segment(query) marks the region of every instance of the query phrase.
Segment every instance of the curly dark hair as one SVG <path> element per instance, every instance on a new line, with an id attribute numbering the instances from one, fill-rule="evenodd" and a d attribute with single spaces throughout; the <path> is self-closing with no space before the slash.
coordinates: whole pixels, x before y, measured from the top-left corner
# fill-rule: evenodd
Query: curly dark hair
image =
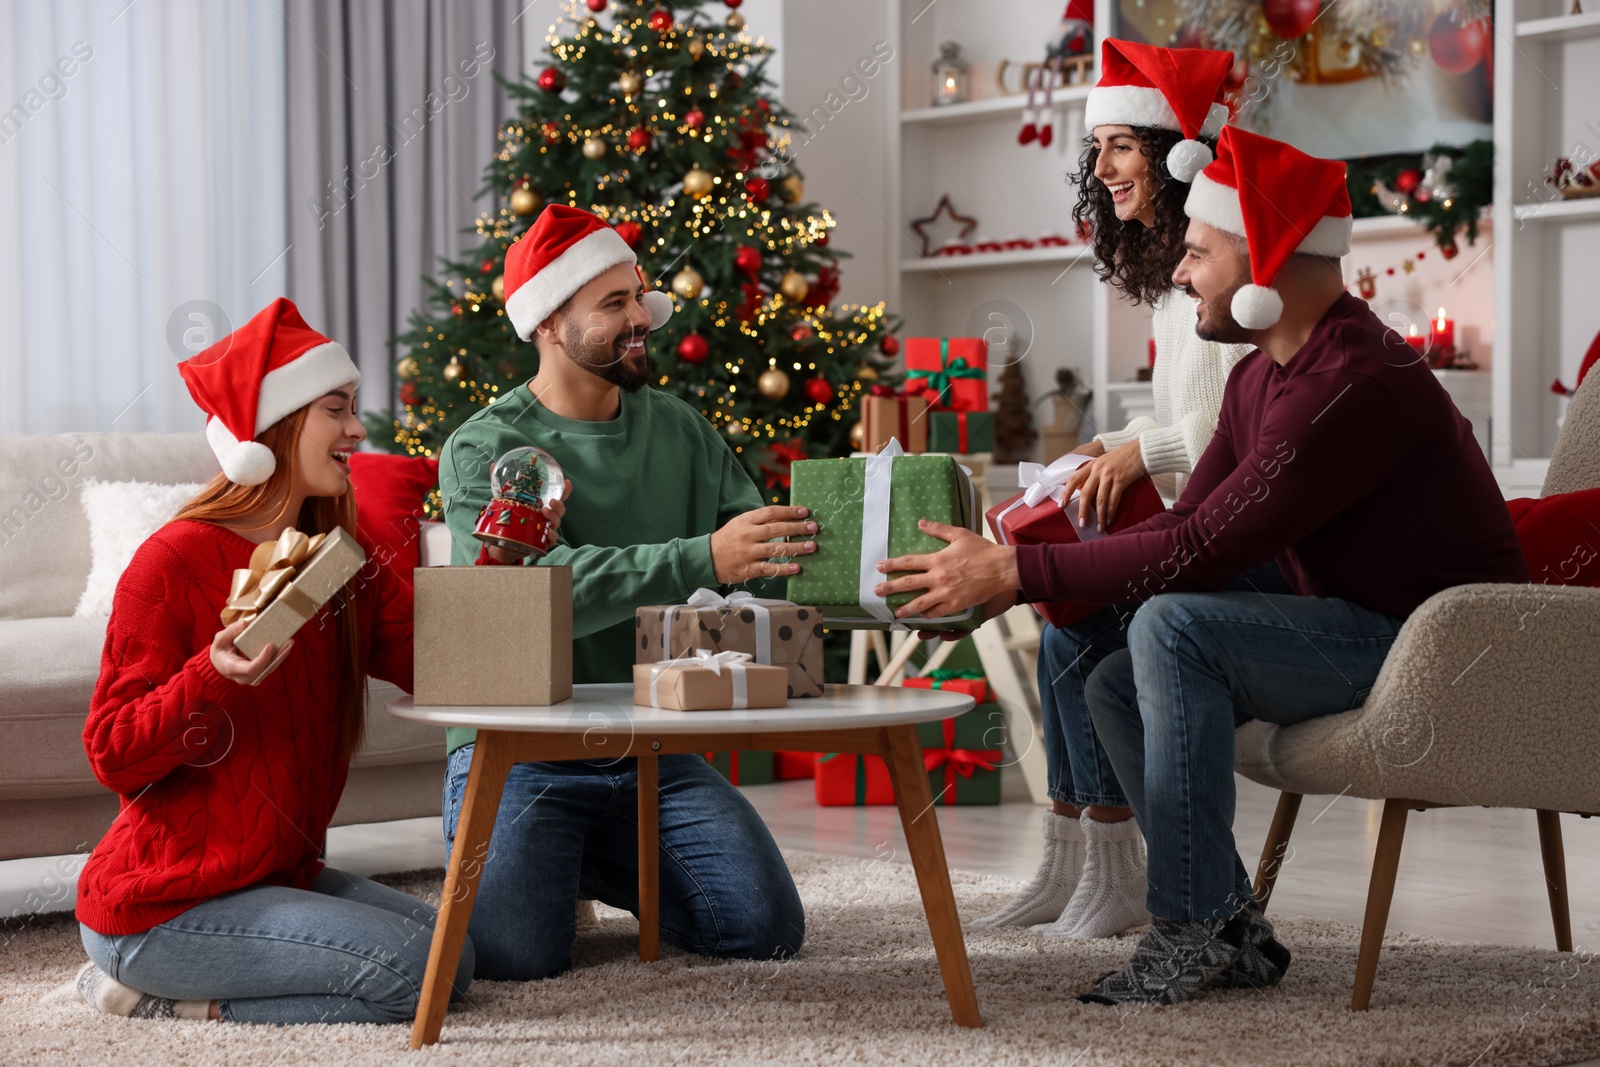
<path id="1" fill-rule="evenodd" d="M 1190 186 L 1171 177 L 1165 161 L 1169 150 L 1184 137 L 1179 132 L 1144 126 L 1131 126 L 1142 153 L 1148 160 L 1156 187 L 1154 222 L 1149 228 L 1136 220 L 1124 222 L 1117 218 L 1109 189 L 1093 175 L 1100 151 L 1092 136 L 1087 137 L 1077 174 L 1078 198 L 1071 215 L 1079 225 L 1087 222 L 1092 229 L 1095 274 L 1127 295 L 1135 303 L 1153 304 L 1172 290 L 1171 276 L 1184 254 L 1182 244 L 1187 226 L 1184 205 Z M 1204 144 L 1214 149 L 1214 139 L 1202 138 Z"/>

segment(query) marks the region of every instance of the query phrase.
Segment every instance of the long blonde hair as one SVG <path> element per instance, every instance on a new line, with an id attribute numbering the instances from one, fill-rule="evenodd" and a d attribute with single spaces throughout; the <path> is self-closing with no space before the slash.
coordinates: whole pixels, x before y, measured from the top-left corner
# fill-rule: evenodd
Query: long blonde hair
<path id="1" fill-rule="evenodd" d="M 180 509 L 174 521 L 188 519 L 224 524 L 255 514 L 275 500 L 282 500 L 282 507 L 272 520 L 279 521 L 288 502 L 296 471 L 299 435 L 311 407 L 307 404 L 270 427 L 256 439 L 269 448 L 276 459 L 276 469 L 264 484 L 241 486 L 220 473 Z M 331 604 L 337 620 L 339 638 L 342 648 L 339 705 L 341 711 L 340 756 L 347 759 L 358 750 L 364 737 L 366 702 L 366 679 L 354 598 L 347 585 L 338 592 Z M 338 497 L 307 497 L 293 525 L 306 534 L 327 533 L 342 527 L 350 537 L 356 536 L 356 499 L 353 485 Z"/>

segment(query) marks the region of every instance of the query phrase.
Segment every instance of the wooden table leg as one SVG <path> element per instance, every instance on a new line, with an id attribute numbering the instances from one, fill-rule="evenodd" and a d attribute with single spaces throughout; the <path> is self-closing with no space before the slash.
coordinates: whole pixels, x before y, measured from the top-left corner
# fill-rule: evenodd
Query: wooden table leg
<path id="1" fill-rule="evenodd" d="M 885 755 L 905 835 L 954 1021 L 965 1028 L 983 1026 L 970 968 L 917 731 L 913 725 L 885 728 Z"/>
<path id="2" fill-rule="evenodd" d="M 640 752 L 637 757 L 638 851 L 638 878 L 639 957 L 641 961 L 652 962 L 659 959 L 660 935 L 659 900 L 660 896 L 658 831 L 659 815 L 658 774 L 658 756 L 653 752 Z"/>
<path id="3" fill-rule="evenodd" d="M 505 782 L 511 767 L 510 739 L 494 731 L 478 731 L 445 883 L 410 1043 L 412 1050 L 437 1042 L 450 997 L 451 987 L 467 931 Z"/>

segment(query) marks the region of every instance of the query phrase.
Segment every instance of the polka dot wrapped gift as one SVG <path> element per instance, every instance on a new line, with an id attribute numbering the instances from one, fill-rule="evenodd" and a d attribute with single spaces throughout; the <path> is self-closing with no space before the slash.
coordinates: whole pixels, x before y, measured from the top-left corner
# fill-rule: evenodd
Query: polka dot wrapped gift
<path id="1" fill-rule="evenodd" d="M 636 608 L 636 663 L 651 663 L 691 655 L 696 649 L 712 652 L 735 651 L 749 653 L 756 663 L 785 667 L 788 671 L 788 694 L 789 698 L 821 696 L 823 679 L 822 618 L 818 609 L 784 600 L 758 598 L 742 590 L 724 596 L 711 589 L 699 589 L 684 605 L 655 605 Z"/>

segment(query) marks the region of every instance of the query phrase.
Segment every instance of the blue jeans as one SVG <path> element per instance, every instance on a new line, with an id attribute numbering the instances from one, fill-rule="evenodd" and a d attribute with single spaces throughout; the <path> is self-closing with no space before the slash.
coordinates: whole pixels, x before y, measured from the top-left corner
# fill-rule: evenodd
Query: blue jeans
<path id="1" fill-rule="evenodd" d="M 570 968 L 577 899 L 593 899 L 638 914 L 637 783 L 635 760 L 518 763 L 509 774 L 486 857 L 469 929 L 477 951 L 477 978 L 526 981 L 556 975 Z M 796 954 L 804 937 L 804 914 L 797 890 L 776 843 L 748 800 L 698 755 L 672 755 L 659 758 L 659 844 L 661 933 L 665 940 L 691 952 L 723 958 L 772 959 Z M 450 755 L 444 793 L 444 831 L 448 847 L 453 845 L 474 746 L 468 744 Z"/>
<path id="2" fill-rule="evenodd" d="M 1342 599 L 1256 593 L 1163 593 L 1140 606 L 1128 630 L 1128 648 L 1106 656 L 1089 678 L 1086 692 L 1093 723 L 1143 830 L 1149 857 L 1148 908 L 1157 917 L 1172 920 L 1202 920 L 1232 916 L 1247 902 L 1250 880 L 1236 850 L 1232 829 L 1235 810 L 1234 729 L 1250 718 L 1286 725 L 1355 708 L 1363 703 L 1403 622 Z"/>
<path id="3" fill-rule="evenodd" d="M 1063 628 L 1046 623 L 1042 631 L 1037 671 L 1047 768 L 1047 793 L 1052 800 L 1080 807 L 1095 805 L 1129 807 L 1129 802 L 1107 754 L 1096 733 L 1084 692 L 1090 675 L 1109 654 L 1128 648 L 1128 626 L 1139 605 L 1113 605 Z M 1292 591 L 1275 563 L 1269 562 L 1235 579 L 1225 589 L 1288 594 Z"/>
<path id="4" fill-rule="evenodd" d="M 217 1000 L 222 1020 L 274 1024 L 407 1021 L 415 1014 L 432 938 L 436 911 L 420 900 L 373 881 L 325 867 L 309 890 L 262 884 L 215 897 L 141 934 L 106 936 L 80 925 L 81 938 L 91 960 L 112 978 L 146 994 L 179 1000 Z M 462 996 L 471 982 L 475 949 L 468 938 L 460 956 L 454 993 Z"/>

